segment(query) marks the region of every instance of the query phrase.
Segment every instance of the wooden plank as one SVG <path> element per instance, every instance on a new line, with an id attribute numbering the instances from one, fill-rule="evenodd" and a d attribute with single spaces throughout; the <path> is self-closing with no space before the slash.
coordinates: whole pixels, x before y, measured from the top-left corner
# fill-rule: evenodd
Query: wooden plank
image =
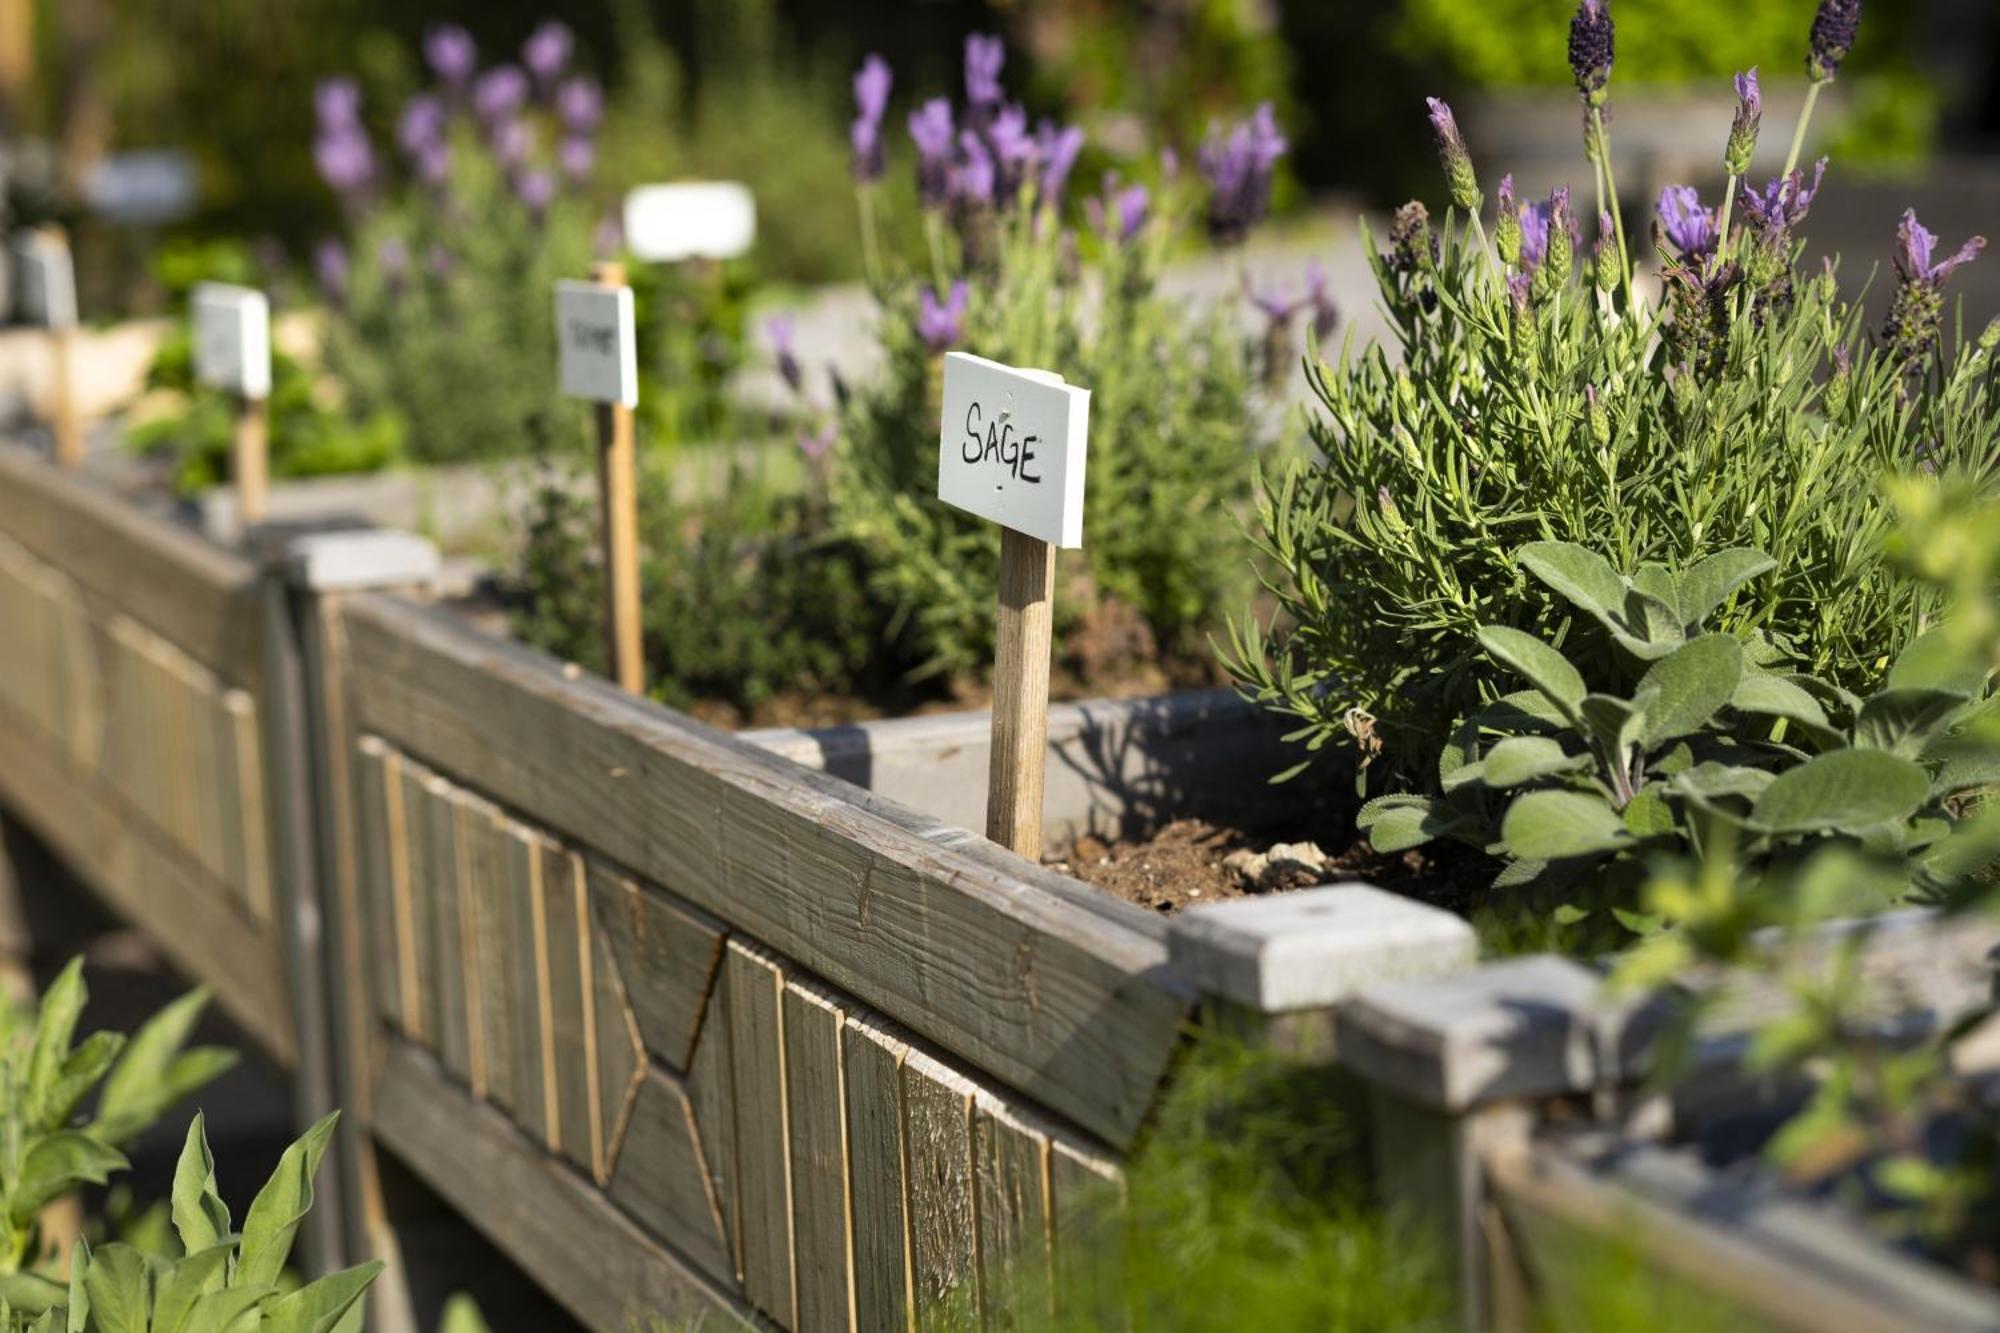
<path id="1" fill-rule="evenodd" d="M 583 865 L 577 856 L 550 843 L 544 850 L 545 943 L 549 983 L 549 1002 L 546 1018 L 553 1054 L 555 1098 L 551 1146 L 589 1172 L 593 1166 L 591 1150 L 594 1117 L 592 1105 L 594 1073 L 588 1047 L 592 1038 L 585 1008 L 586 990 L 585 949 L 589 941 L 580 929 L 579 903 L 584 901 Z"/>
<path id="2" fill-rule="evenodd" d="M 744 1287 L 751 1302 L 789 1328 L 797 1327 L 791 1199 L 789 1137 L 785 1091 L 783 1008 L 784 973 L 774 956 L 733 938 L 728 942 L 724 965 L 728 973 L 730 1032 Z"/>
<path id="3" fill-rule="evenodd" d="M 78 477 L 60 473 L 16 446 L 0 444 L 0 528 L 35 556 L 59 568 L 93 598 L 125 610 L 233 684 L 256 690 L 262 682 L 262 613 L 255 567 L 180 525 L 158 518 Z"/>
<path id="4" fill-rule="evenodd" d="M 799 979 L 791 979 L 783 991 L 786 1094 L 796 1285 L 797 1318 L 794 1327 L 801 1333 L 853 1329 L 855 1317 L 848 1192 L 849 1166 L 842 1030 L 846 1015 L 841 999 L 824 988 Z"/>
<path id="5" fill-rule="evenodd" d="M 862 1330 L 908 1330 L 911 1326 L 911 1269 L 905 1203 L 905 1161 L 900 1086 L 908 1045 L 873 1016 L 849 1016 L 843 1034 L 846 1110 L 850 1167 L 851 1226 L 855 1283 L 855 1325 Z"/>
<path id="6" fill-rule="evenodd" d="M 69 737 L 71 753 L 79 768 L 86 772 L 95 770 L 101 758 L 103 726 L 104 684 L 89 615 L 73 588 L 67 588 L 62 610 L 63 671 L 75 684 Z"/>
<path id="7" fill-rule="evenodd" d="M 700 1148 L 698 1131 L 687 1091 L 670 1073 L 654 1067 L 643 1074 L 635 1100 L 628 1137 L 609 1184 L 609 1194 L 631 1215 L 724 1286 L 734 1285 L 734 1263 L 713 1188 Z"/>
<path id="8" fill-rule="evenodd" d="M 730 1037 L 729 992 L 726 967 L 719 969 L 705 1007 L 703 1024 L 690 1062 L 687 1084 L 702 1149 L 724 1226 L 733 1274 L 740 1280 L 743 1271 L 734 1105 L 733 1064 Z"/>
<path id="9" fill-rule="evenodd" d="M 108 799 L 103 785 L 80 777 L 53 745 L 9 709 L 0 714 L 0 801 L 44 838 L 73 871 L 122 918 L 144 927 L 183 974 L 211 985 L 222 1008 L 276 1061 L 289 1067 L 295 1051 L 282 964 L 276 942 L 234 911 L 224 890 L 157 830 L 133 819 L 126 804 Z"/>
<path id="10" fill-rule="evenodd" d="M 221 882 L 226 875 L 220 807 L 223 797 L 215 730 L 210 719 L 211 705 L 217 694 L 213 676 L 189 659 L 183 659 L 181 720 L 186 740 L 189 765 L 184 779 L 192 800 L 192 848 L 203 867 Z"/>
<path id="11" fill-rule="evenodd" d="M 906 1186 L 915 1323 L 919 1329 L 958 1327 L 979 1309 L 972 1130 L 975 1087 L 970 1081 L 923 1052 L 912 1050 L 903 1061 L 901 1087 L 907 1169 Z"/>
<path id="12" fill-rule="evenodd" d="M 603 864 L 592 861 L 589 876 L 597 919 L 612 947 L 645 1045 L 655 1056 L 677 1070 L 685 1070 L 701 1020 L 702 1009 L 720 961 L 724 929 L 715 919 Z"/>
<path id="13" fill-rule="evenodd" d="M 423 783 L 423 816 L 428 826 L 426 839 L 427 869 L 422 891 L 428 902 L 431 925 L 429 965 L 434 980 L 427 993 L 432 1005 L 427 1018 L 441 1064 L 470 1085 L 471 1057 L 466 976 L 466 926 L 463 908 L 459 807 L 452 785 L 433 773 Z"/>
<path id="14" fill-rule="evenodd" d="M 202 722 L 210 733 L 209 745 L 216 767 L 217 854 L 219 877 L 239 909 L 248 915 L 243 824 L 244 803 L 241 776 L 238 771 L 234 724 L 220 691 L 206 699 Z"/>
<path id="15" fill-rule="evenodd" d="M 396 821 L 402 820 L 401 836 L 406 853 L 401 862 L 405 870 L 402 892 L 407 901 L 401 916 L 407 928 L 402 935 L 408 946 L 402 1017 L 405 1032 L 431 1049 L 437 1050 L 437 977 L 433 939 L 436 932 L 436 897 L 430 886 L 435 873 L 430 799 L 425 786 L 430 774 L 405 758 L 396 765 L 400 799 L 390 806 L 392 840 L 397 834 Z"/>
<path id="16" fill-rule="evenodd" d="M 391 835 L 391 801 L 401 797 L 396 755 L 379 738 L 364 736 L 356 740 L 355 784 L 359 851 L 360 901 L 367 918 L 365 936 L 369 943 L 369 958 L 355 960 L 355 965 L 366 971 L 377 1017 L 393 1026 L 400 1026 L 404 960 L 407 946 L 400 930 L 395 878 L 402 871 L 393 863 L 402 856 L 400 809 L 395 820 L 395 837 Z"/>
<path id="17" fill-rule="evenodd" d="M 163 827 L 193 857 L 199 835 L 198 818 L 191 780 L 192 744 L 189 708 L 193 666 L 182 653 L 164 640 L 155 640 L 152 645 L 156 685 L 155 716 L 160 744 L 158 785 L 163 799 Z"/>
<path id="18" fill-rule="evenodd" d="M 978 1241 L 984 1324 L 1002 1329 L 1035 1329 L 1047 1327 L 1054 1319 L 1054 1280 L 1050 1239 L 1050 1135 L 1031 1112 L 1009 1105 L 993 1095 L 981 1095 L 975 1107 L 973 1127 L 977 1196 Z"/>
<path id="19" fill-rule="evenodd" d="M 235 765 L 242 804 L 240 825 L 243 841 L 242 861 L 244 876 L 243 894 L 252 916 L 263 923 L 273 921 L 275 911 L 269 831 L 260 742 L 255 703 L 247 692 L 233 689 L 224 693 L 223 705 L 228 716 L 235 754 Z"/>
<path id="20" fill-rule="evenodd" d="M 504 819 L 500 831 L 504 877 L 499 901 L 508 968 L 498 1009 L 502 1020 L 498 1038 L 508 1043 L 511 1083 L 503 1103 L 538 1142 L 547 1142 L 548 1129 L 541 1019 L 545 969 L 540 957 L 542 851 L 531 829 Z M 496 1010 L 486 1010 L 489 1023 Z"/>
<path id="21" fill-rule="evenodd" d="M 674 1252 L 651 1238 L 599 1191 L 525 1140 L 497 1110 L 472 1100 L 420 1049 L 398 1041 L 389 1055 L 379 1085 L 373 1130 L 382 1142 L 588 1327 L 601 1330 L 622 1330 L 662 1323 L 668 1327 L 754 1326 L 747 1308 Z"/>
<path id="22" fill-rule="evenodd" d="M 602 931 L 587 914 L 584 925 L 592 940 L 591 982 L 594 1040 L 597 1134 L 594 1140 L 594 1173 L 600 1184 L 607 1184 L 619 1154 L 631 1110 L 646 1063 L 645 1053 L 612 950 Z"/>
<path id="23" fill-rule="evenodd" d="M 1104 1153 L 1066 1137 L 1056 1137 L 1050 1144 L 1049 1164 L 1052 1219 L 1051 1232 L 1058 1300 L 1064 1320 L 1076 1326 L 1109 1329 L 1128 1329 L 1131 1320 L 1122 1292 L 1122 1261 L 1120 1216 L 1124 1207 L 1123 1169 Z"/>
<path id="24" fill-rule="evenodd" d="M 107 733 L 104 772 L 113 790 L 133 811 L 142 813 L 147 735 L 143 694 L 145 658 L 137 642 L 141 631 L 135 623 L 121 616 L 112 618 L 106 626 L 107 658 Z"/>
<path id="25" fill-rule="evenodd" d="M 804 967 L 1117 1146 L 1126 1146 L 1150 1105 L 1189 999 L 1168 979 L 1163 925 L 1144 912 L 934 822 L 596 682 L 565 680 L 547 659 L 389 598 L 360 594 L 344 602 L 363 726 L 454 771 L 478 772 L 483 791 L 778 949 Z"/>
<path id="26" fill-rule="evenodd" d="M 471 1084 L 475 1094 L 512 1109 L 512 1044 L 506 1013 L 511 969 L 504 899 L 507 889 L 499 810 L 459 794 L 462 914 L 467 926 L 464 954 L 467 978 Z"/>

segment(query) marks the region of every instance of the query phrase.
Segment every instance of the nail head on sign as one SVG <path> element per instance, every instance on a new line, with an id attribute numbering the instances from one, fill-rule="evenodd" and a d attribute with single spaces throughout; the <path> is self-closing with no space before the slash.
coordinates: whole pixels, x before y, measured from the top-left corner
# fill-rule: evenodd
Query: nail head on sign
<path id="1" fill-rule="evenodd" d="M 559 345 L 560 390 L 567 396 L 633 408 L 638 402 L 636 339 L 633 293 L 628 286 L 609 287 L 587 281 L 561 280 L 556 284 L 556 316 Z"/>
<path id="2" fill-rule="evenodd" d="M 954 352 L 945 357 L 941 420 L 938 496 L 943 502 L 1062 548 L 1081 548 L 1090 391 L 1069 385 L 1053 372 L 1012 367 L 970 354 Z"/>
<path id="3" fill-rule="evenodd" d="M 194 288 L 191 302 L 195 348 L 196 378 L 202 383 L 249 399 L 260 400 L 269 397 L 271 385 L 271 355 L 269 305 L 265 294 L 252 288 L 213 282 L 201 282 Z"/>

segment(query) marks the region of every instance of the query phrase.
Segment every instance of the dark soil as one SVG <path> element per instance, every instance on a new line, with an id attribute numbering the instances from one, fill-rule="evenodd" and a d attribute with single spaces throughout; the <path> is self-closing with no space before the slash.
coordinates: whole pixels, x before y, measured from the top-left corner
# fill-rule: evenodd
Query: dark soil
<path id="1" fill-rule="evenodd" d="M 1378 853 L 1362 838 L 1336 850 L 1327 849 L 1327 864 L 1316 870 L 1289 868 L 1252 887 L 1240 871 L 1224 863 L 1234 852 L 1266 852 L 1283 840 L 1193 819 L 1173 821 L 1147 837 L 1109 840 L 1088 834 L 1078 839 L 1053 867 L 1125 900 L 1167 914 L 1201 903 L 1349 880 L 1358 881 L 1466 915 L 1498 871 L 1498 864 L 1473 849 L 1447 843 L 1391 854 Z"/>

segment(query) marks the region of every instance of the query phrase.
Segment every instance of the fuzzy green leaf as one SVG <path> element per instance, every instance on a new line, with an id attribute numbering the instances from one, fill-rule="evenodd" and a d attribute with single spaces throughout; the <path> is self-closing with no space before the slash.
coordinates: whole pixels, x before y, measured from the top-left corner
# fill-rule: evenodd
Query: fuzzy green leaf
<path id="1" fill-rule="evenodd" d="M 1761 552 L 1744 548 L 1731 548 L 1705 558 L 1682 572 L 1679 579 L 1680 599 L 1678 609 L 1684 624 L 1692 627 L 1704 622 L 1739 588 L 1750 581 L 1778 567 L 1775 560 Z"/>
<path id="2" fill-rule="evenodd" d="M 1890 690 L 1935 689 L 1970 697 L 1982 692 L 1990 667 L 1976 654 L 1965 651 L 1951 623 L 1935 625 L 1905 646 L 1892 665 L 1885 683 Z"/>
<path id="3" fill-rule="evenodd" d="M 1367 803 L 1356 816 L 1356 827 L 1378 852 L 1395 852 L 1422 845 L 1449 831 L 1461 821 L 1440 802 L 1409 794 L 1377 798 Z"/>
<path id="4" fill-rule="evenodd" d="M 1657 697 L 1646 706 L 1641 743 L 1650 750 L 1662 742 L 1697 732 L 1723 707 L 1729 703 L 1743 677 L 1743 656 L 1740 644 L 1732 636 L 1716 634 L 1695 639 L 1653 664 L 1642 677 L 1638 689 L 1657 691 Z"/>
<path id="5" fill-rule="evenodd" d="M 1781 833 L 1803 833 L 1836 829 L 1853 831 L 1890 820 L 1906 818 L 1929 797 L 1930 775 L 1916 763 L 1883 751 L 1855 749 L 1830 751 L 1777 775 L 1758 798 L 1752 810 L 1752 823 L 1766 830 Z"/>
<path id="6" fill-rule="evenodd" d="M 1546 736 L 1508 737 L 1493 745 L 1483 762 L 1484 780 L 1487 786 L 1498 789 L 1510 788 L 1541 778 L 1586 767 L 1589 762 L 1588 756 L 1567 754 L 1560 743 Z"/>
<path id="7" fill-rule="evenodd" d="M 1805 725 L 1824 735 L 1831 725 L 1823 708 L 1814 696 L 1789 679 L 1755 670 L 1743 673 L 1728 703 L 1739 711 L 1765 716 L 1782 717 Z"/>
<path id="8" fill-rule="evenodd" d="M 1531 635 L 1505 626 L 1482 626 L 1478 633 L 1481 644 L 1494 660 L 1518 674 L 1552 703 L 1573 723 L 1577 718 L 1577 707 L 1588 690 L 1580 674 L 1557 650 Z"/>
<path id="9" fill-rule="evenodd" d="M 1854 738 L 1857 746 L 1888 751 L 1912 759 L 1920 755 L 1925 747 L 1967 702 L 1964 695 L 1928 688 L 1890 688 L 1865 699 L 1855 723 Z"/>
<path id="10" fill-rule="evenodd" d="M 1610 852 L 1630 845 L 1633 840 L 1616 811 L 1598 795 L 1571 791 L 1540 791 L 1523 795 L 1510 805 L 1502 821 L 1501 836 L 1511 854 L 1520 858 L 1545 861 Z"/>
<path id="11" fill-rule="evenodd" d="M 1673 777 L 1668 787 L 1676 794 L 1710 800 L 1727 797 L 1757 798 L 1775 777 L 1771 772 L 1751 767 L 1704 761 Z"/>
<path id="12" fill-rule="evenodd" d="M 1599 553 L 1578 545 L 1564 542 L 1542 541 L 1527 544 L 1518 551 L 1518 559 L 1523 568 L 1551 589 L 1608 627 L 1613 616 L 1622 610 L 1628 589 L 1626 583 Z"/>
<path id="13" fill-rule="evenodd" d="M 1625 828 L 1637 838 L 1671 835 L 1676 831 L 1677 826 L 1672 809 L 1664 798 L 1660 784 L 1652 783 L 1639 790 L 1627 804 L 1621 815 Z"/>

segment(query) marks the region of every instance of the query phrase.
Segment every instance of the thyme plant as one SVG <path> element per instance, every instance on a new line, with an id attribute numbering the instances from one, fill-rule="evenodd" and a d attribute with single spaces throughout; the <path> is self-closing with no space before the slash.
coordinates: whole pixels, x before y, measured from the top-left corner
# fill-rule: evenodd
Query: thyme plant
<path id="1" fill-rule="evenodd" d="M 1503 179 L 1490 235 L 1480 218 L 1486 197 L 1448 106 L 1432 104 L 1453 207 L 1436 223 L 1420 202 L 1399 210 L 1385 249 L 1368 244 L 1394 347 L 1343 348 L 1333 363 L 1312 363 L 1314 456 L 1262 477 L 1253 528 L 1278 609 L 1237 619 L 1224 657 L 1244 691 L 1291 718 L 1307 750 L 1350 749 L 1396 778 L 1428 781 L 1452 724 L 1505 688 L 1479 650 L 1480 627 L 1497 625 L 1551 640 L 1580 660 L 1615 665 L 1615 647 L 1599 627 L 1526 575 L 1514 553 L 1530 540 L 1575 542 L 1599 552 L 1624 576 L 1653 561 L 1680 568 L 1739 546 L 1768 553 L 1776 568 L 1717 609 L 1719 631 L 1759 630 L 1798 667 L 1849 691 L 1866 691 L 1936 612 L 1936 592 L 1895 575 L 1881 551 L 1889 522 L 1874 490 L 1884 473 L 1913 466 L 1984 491 L 1994 486 L 2000 402 L 1994 359 L 2000 324 L 1971 340 L 1946 327 L 1943 288 L 1953 268 L 1978 254 L 1976 239 L 1945 259 L 1914 215 L 1906 215 L 1895 253 L 1896 300 L 1887 326 L 1870 330 L 1831 266 L 1803 272 L 1800 233 L 1826 164 L 1798 169 L 1799 124 L 1786 172 L 1762 186 L 1738 179 L 1763 118 L 1755 79 L 1741 81 L 1742 109 L 1724 152 L 1732 190 L 1716 208 L 1680 186 L 1663 195 L 1655 238 L 1661 296 L 1636 279 L 1610 163 L 1605 107 L 1614 52 L 1611 16 L 1599 0 L 1584 0 L 1569 45 L 1583 109 L 1591 207 L 1567 190 L 1524 204 Z M 1813 27 L 1808 72 L 1816 88 L 1835 77 L 1858 23 L 1858 0 L 1826 0 Z"/>

